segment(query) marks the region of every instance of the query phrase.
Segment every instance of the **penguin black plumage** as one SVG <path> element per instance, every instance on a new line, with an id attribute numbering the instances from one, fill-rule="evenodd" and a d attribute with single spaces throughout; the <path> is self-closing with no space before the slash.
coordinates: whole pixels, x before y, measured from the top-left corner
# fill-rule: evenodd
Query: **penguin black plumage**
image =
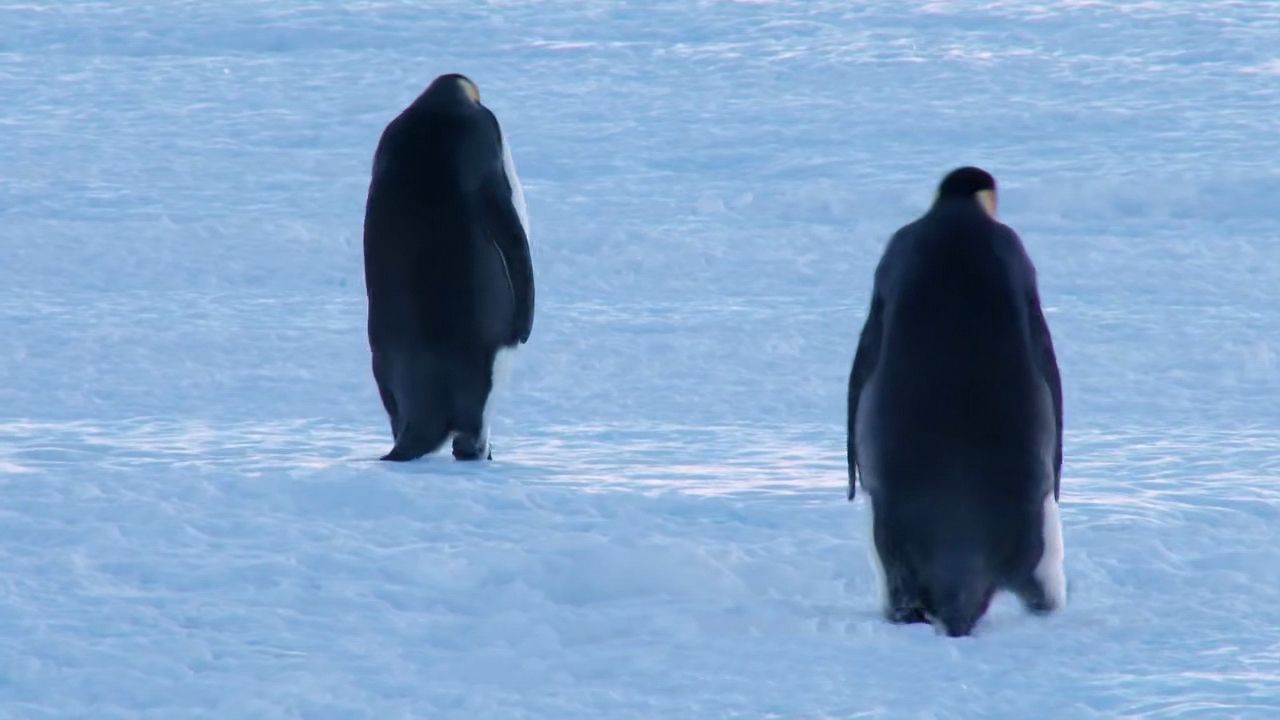
<path id="1" fill-rule="evenodd" d="M 996 220 L 995 178 L 981 169 L 965 166 L 946 175 L 930 210 L 892 236 L 875 273 L 873 295 L 851 372 L 848 400 L 849 499 L 853 499 L 859 478 L 871 501 L 875 555 L 880 565 L 888 619 L 897 623 L 934 622 L 952 636 L 969 635 L 997 590 L 1012 590 L 1032 612 L 1047 613 L 1065 604 L 1066 594 L 1058 503 L 1062 457 L 1062 391 L 1052 339 L 1040 305 L 1035 269 L 1015 231 Z"/>
<path id="2" fill-rule="evenodd" d="M 529 340 L 534 310 L 534 281 L 522 191 L 499 124 L 492 112 L 480 104 L 478 88 L 463 75 L 438 76 L 418 98 L 384 129 L 375 153 L 364 221 L 364 256 L 368 311 L 368 333 L 374 375 L 396 442 L 384 460 L 411 460 L 436 450 L 453 434 L 453 455 L 459 459 L 490 458 L 486 414 L 499 355 Z"/>

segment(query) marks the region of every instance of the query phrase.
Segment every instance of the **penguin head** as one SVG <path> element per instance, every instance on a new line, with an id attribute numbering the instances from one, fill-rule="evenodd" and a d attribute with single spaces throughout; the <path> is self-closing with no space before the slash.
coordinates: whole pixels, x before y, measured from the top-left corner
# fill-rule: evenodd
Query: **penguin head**
<path id="1" fill-rule="evenodd" d="M 965 166 L 954 170 L 947 174 L 938 187 L 937 200 L 973 198 L 992 219 L 996 219 L 997 201 L 996 181 L 991 174 L 977 167 Z"/>
<path id="2" fill-rule="evenodd" d="M 455 73 L 438 76 L 420 96 L 419 102 L 430 104 L 441 104 L 475 106 L 480 105 L 480 94 L 478 88 L 470 79 L 463 75 Z"/>

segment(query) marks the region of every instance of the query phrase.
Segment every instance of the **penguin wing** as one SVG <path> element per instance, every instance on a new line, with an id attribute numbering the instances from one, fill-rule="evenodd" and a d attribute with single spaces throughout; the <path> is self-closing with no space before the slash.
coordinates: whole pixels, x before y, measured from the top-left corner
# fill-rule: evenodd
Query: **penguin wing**
<path id="1" fill-rule="evenodd" d="M 880 351 L 882 328 L 883 302 L 877 288 L 873 293 L 871 305 L 861 333 L 849 381 L 848 402 L 847 450 L 848 470 L 848 498 L 851 502 L 855 497 L 858 472 L 856 441 L 857 413 L 862 389 L 875 369 Z"/>
<path id="2" fill-rule="evenodd" d="M 1054 500 L 1059 500 L 1061 470 L 1063 455 L 1063 398 L 1060 375 L 1050 331 L 1043 312 L 1038 291 L 1037 274 L 1033 264 L 1016 232 L 1007 226 L 1000 225 L 1011 258 L 1022 275 L 1024 284 L 1033 357 L 1040 373 L 1050 392 L 1053 407 L 1055 428 L 1054 469 Z"/>
<path id="3" fill-rule="evenodd" d="M 856 482 L 861 473 L 857 462 L 856 441 L 857 413 L 862 391 L 877 367 L 881 350 L 885 297 L 893 288 L 905 254 L 909 253 L 916 240 L 921 220 L 918 220 L 899 229 L 890 239 L 875 271 L 871 303 L 860 337 L 851 372 L 848 397 L 847 455 L 849 479 L 848 499 L 853 500 L 856 493 Z"/>
<path id="4" fill-rule="evenodd" d="M 527 235 L 518 213 L 513 203 L 511 186 L 504 173 L 499 170 L 486 178 L 482 184 L 481 193 L 483 205 L 481 216 L 486 237 L 495 244 L 501 255 L 514 302 L 514 314 L 511 332 L 508 342 L 526 343 L 530 335 L 533 319 L 535 291 L 531 255 Z"/>
<path id="5" fill-rule="evenodd" d="M 1041 373 L 1050 391 L 1054 411 L 1056 430 L 1054 465 L 1054 495 L 1055 501 L 1059 500 L 1061 469 L 1063 456 L 1063 400 L 1060 375 L 1050 332 L 1041 307 L 1038 292 L 1033 285 L 1029 298 L 1032 342 Z"/>

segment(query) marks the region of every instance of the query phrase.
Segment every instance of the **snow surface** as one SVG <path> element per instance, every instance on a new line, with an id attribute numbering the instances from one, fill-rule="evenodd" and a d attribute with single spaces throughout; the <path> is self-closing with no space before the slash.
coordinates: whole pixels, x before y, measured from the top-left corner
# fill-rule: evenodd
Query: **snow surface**
<path id="1" fill-rule="evenodd" d="M 0 3 L 0 718 L 671 718 L 1276 717 L 1280 709 L 1280 215 L 1280 2 L 1199 0 L 759 2 L 337 2 L 217 0 Z M 1061 506 L 1071 602 L 1063 614 L 1039 620 L 1002 599 L 972 639 L 946 640 L 925 626 L 891 627 L 879 618 L 863 501 L 844 502 L 844 388 L 877 257 L 891 231 L 921 212 L 946 169 L 981 163 L 1001 179 L 1001 216 L 1021 233 L 1036 263 L 1064 377 L 1068 430 Z M 493 464 L 458 465 L 445 455 L 400 467 L 375 461 L 390 445 L 365 346 L 360 230 L 370 159 L 381 129 L 440 72 L 471 76 L 512 142 L 528 202 L 538 279 L 538 317 L 495 424 Z"/>

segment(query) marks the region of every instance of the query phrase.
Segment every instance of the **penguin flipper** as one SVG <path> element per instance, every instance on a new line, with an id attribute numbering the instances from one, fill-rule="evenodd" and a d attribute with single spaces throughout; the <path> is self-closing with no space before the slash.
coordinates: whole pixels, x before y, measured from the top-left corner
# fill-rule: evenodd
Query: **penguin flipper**
<path id="1" fill-rule="evenodd" d="M 1053 345 L 1052 338 L 1039 301 L 1038 293 L 1033 287 L 1030 302 L 1030 312 L 1032 337 L 1040 369 L 1051 395 L 1055 419 L 1055 430 L 1054 481 L 1053 491 L 1055 501 L 1059 500 L 1061 472 L 1063 457 L 1063 397 L 1060 374 Z"/>
<path id="2" fill-rule="evenodd" d="M 850 376 L 848 399 L 847 444 L 848 478 L 848 498 L 851 502 L 855 497 L 859 470 L 857 461 L 856 440 L 857 414 L 862 390 L 877 365 L 881 342 L 882 328 L 883 302 L 878 292 L 874 292 L 868 315 L 863 327 Z"/>
<path id="3" fill-rule="evenodd" d="M 529 338 L 533 321 L 535 293 L 531 253 L 525 228 L 513 203 L 511 186 L 504 173 L 486 179 L 481 191 L 483 207 L 481 212 L 484 234 L 497 248 L 502 258 L 514 305 L 510 343 L 525 343 Z"/>
<path id="4" fill-rule="evenodd" d="M 1064 425 L 1063 396 L 1060 374 L 1050 330 L 1044 315 L 1038 290 L 1036 270 L 1018 234 L 1006 225 L 998 224 L 998 239 L 1002 253 L 1021 276 L 1020 280 L 1022 285 L 1026 307 L 1032 359 L 1050 393 L 1054 416 L 1055 430 L 1055 445 L 1053 463 L 1054 482 L 1053 491 L 1055 502 L 1060 496 L 1060 484 L 1063 455 L 1063 429 Z"/>

